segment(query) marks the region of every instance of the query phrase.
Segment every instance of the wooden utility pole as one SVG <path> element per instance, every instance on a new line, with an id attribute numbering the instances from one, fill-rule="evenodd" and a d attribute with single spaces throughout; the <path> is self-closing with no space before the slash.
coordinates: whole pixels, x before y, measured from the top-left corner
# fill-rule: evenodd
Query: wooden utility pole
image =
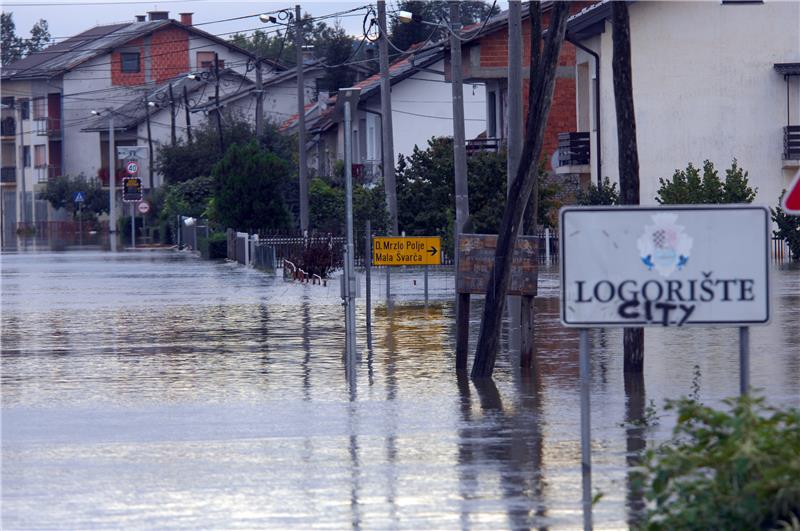
<path id="1" fill-rule="evenodd" d="M 385 0 L 378 0 L 377 4 L 380 35 L 379 40 L 379 59 L 381 78 L 381 118 L 383 175 L 387 206 L 389 211 L 390 219 L 390 235 L 399 235 L 394 159 L 390 71 L 389 73 L 388 41 L 389 37 L 386 16 L 386 5 Z"/>
<path id="2" fill-rule="evenodd" d="M 458 256 L 458 242 L 469 217 L 468 184 L 463 93 L 463 77 L 461 63 L 461 42 L 458 37 L 461 28 L 460 17 L 460 2 L 450 0 L 450 21 L 451 33 L 450 37 L 452 96 L 453 113 L 454 173 L 456 214 L 455 235 L 455 264 L 456 276 L 459 277 Z M 456 370 L 462 370 L 467 368 L 468 348 L 470 293 L 458 293 L 456 301 L 456 326 L 457 330 L 456 353 Z"/>
<path id="3" fill-rule="evenodd" d="M 185 114 L 187 134 L 188 143 L 192 143 L 191 121 L 190 116 L 190 109 L 189 104 L 188 93 L 186 85 L 184 83 L 183 88 L 183 98 L 185 110 Z"/>
<path id="4" fill-rule="evenodd" d="M 150 103 L 146 96 L 144 102 L 146 113 L 146 124 L 148 147 L 148 179 L 149 189 L 152 190 L 154 185 L 153 178 L 153 174 L 154 158 L 150 116 Z"/>
<path id="5" fill-rule="evenodd" d="M 472 378 L 491 377 L 498 349 L 504 303 L 509 285 L 513 250 L 528 200 L 538 178 L 537 167 L 541 152 L 547 119 L 552 102 L 558 58 L 565 34 L 568 15 L 568 1 L 553 1 L 549 28 L 543 52 L 539 54 L 541 37 L 541 2 L 530 2 L 531 39 L 530 81 L 529 85 L 526 136 L 517 171 L 510 188 L 496 247 L 492 272 L 488 283 L 483 315 L 474 364 L 471 374 Z"/>
<path id="6" fill-rule="evenodd" d="M 19 192 L 20 202 L 19 200 L 20 209 L 17 216 L 21 221 L 23 225 L 27 228 L 28 217 L 27 216 L 27 197 L 25 171 L 26 166 L 25 149 L 25 135 L 22 108 L 22 103 L 17 102 L 18 108 L 18 119 L 20 135 L 20 177 L 21 181 L 20 185 L 17 189 Z M 30 106 L 30 100 L 25 104 Z"/>
<path id="7" fill-rule="evenodd" d="M 256 62 L 255 76 L 256 88 L 256 100 L 255 133 L 257 138 L 261 138 L 263 131 L 263 86 L 261 66 L 260 60 Z"/>
<path id="8" fill-rule="evenodd" d="M 303 33 L 301 13 L 301 8 L 298 3 L 295 7 L 295 33 L 296 65 L 298 109 L 298 130 L 299 170 L 298 174 L 300 199 L 300 226 L 302 234 L 305 235 L 309 228 L 309 204 L 307 174 L 305 117 L 305 99 L 303 47 Z"/>
<path id="9" fill-rule="evenodd" d="M 627 2 L 612 2 L 613 51 L 612 66 L 617 128 L 619 181 L 620 185 L 620 202 L 624 205 L 639 205 L 639 167 L 632 83 L 632 71 L 630 37 L 630 22 Z M 624 364 L 624 372 L 642 372 L 644 353 L 644 328 L 625 328 L 623 332 Z"/>
<path id="10" fill-rule="evenodd" d="M 219 62 L 218 55 L 215 51 L 214 56 L 215 88 L 215 101 L 216 117 L 218 133 L 220 156 L 224 156 L 225 150 L 221 117 L 220 97 L 219 93 L 220 85 Z"/>
<path id="11" fill-rule="evenodd" d="M 171 140 L 171 144 L 173 147 L 177 143 L 176 128 L 176 113 L 172 82 L 168 87 L 169 96 L 170 100 L 170 112 Z"/>

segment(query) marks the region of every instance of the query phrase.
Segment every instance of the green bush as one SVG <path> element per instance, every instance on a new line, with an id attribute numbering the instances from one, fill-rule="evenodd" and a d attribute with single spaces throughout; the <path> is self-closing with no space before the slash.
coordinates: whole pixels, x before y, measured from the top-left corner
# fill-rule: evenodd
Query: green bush
<path id="1" fill-rule="evenodd" d="M 671 440 L 658 448 L 647 452 L 644 463 L 645 496 L 654 504 L 641 528 L 657 530 L 705 530 L 712 529 L 737 530 L 789 528 L 800 519 L 800 410 L 792 408 L 781 410 L 765 406 L 763 399 L 746 396 L 725 401 L 728 411 L 714 409 L 687 398 L 668 402 L 667 409 L 677 410 L 678 420 Z"/>
<path id="2" fill-rule="evenodd" d="M 588 206 L 603 205 L 619 205 L 619 194 L 616 183 L 611 183 L 608 177 L 605 177 L 600 186 L 596 186 L 595 184 L 590 182 L 587 190 L 583 190 L 579 191 L 576 199 L 578 205 Z"/>
<path id="3" fill-rule="evenodd" d="M 202 237 L 198 237 L 198 248 L 203 258 L 211 260 L 227 258 L 227 237 L 225 233 L 217 232 L 215 233 L 211 233 L 208 238 Z"/>
<path id="4" fill-rule="evenodd" d="M 800 216 L 792 215 L 785 213 L 781 206 L 783 203 L 783 199 L 787 190 L 783 190 L 776 208 L 770 208 L 772 219 L 778 227 L 778 231 L 773 231 L 773 236 L 783 239 L 787 241 L 792 255 L 795 259 L 800 259 Z"/>
<path id="5" fill-rule="evenodd" d="M 657 193 L 656 201 L 660 204 L 710 204 L 751 203 L 755 198 L 757 191 L 750 188 L 747 180 L 748 173 L 738 166 L 737 160 L 733 159 L 731 167 L 725 171 L 726 175 L 724 182 L 720 179 L 713 163 L 708 160 L 704 161 L 701 175 L 699 170 L 690 162 L 685 170 L 676 169 L 671 180 L 659 178 L 660 187 Z"/>

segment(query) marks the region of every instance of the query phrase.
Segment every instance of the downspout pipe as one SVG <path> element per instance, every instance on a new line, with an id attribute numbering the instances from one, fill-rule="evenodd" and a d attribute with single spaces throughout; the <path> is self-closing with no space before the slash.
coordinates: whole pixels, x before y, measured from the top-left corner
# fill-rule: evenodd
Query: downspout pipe
<path id="1" fill-rule="evenodd" d="M 595 66 L 595 118 L 597 138 L 596 155 L 597 177 L 597 185 L 599 189 L 602 185 L 602 178 L 601 140 L 600 105 L 600 61 L 599 54 L 583 45 L 568 33 L 565 37 L 566 40 L 575 46 L 593 57 Z"/>

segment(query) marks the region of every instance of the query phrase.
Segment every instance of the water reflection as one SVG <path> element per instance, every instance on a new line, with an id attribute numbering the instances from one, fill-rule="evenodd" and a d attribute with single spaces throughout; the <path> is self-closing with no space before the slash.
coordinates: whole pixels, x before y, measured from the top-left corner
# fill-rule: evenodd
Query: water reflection
<path id="1" fill-rule="evenodd" d="M 388 309 L 376 280 L 372 342 L 364 333 L 363 302 L 359 301 L 359 347 L 362 357 L 350 363 L 344 358 L 343 315 L 337 287 L 299 285 L 230 264 L 203 262 L 185 253 L 110 253 L 85 251 L 2 255 L 2 528 L 186 527 L 363 528 L 573 528 L 581 526 L 577 334 L 558 323 L 557 270 L 543 270 L 541 296 L 536 298 L 535 365 L 521 373 L 508 346 L 507 328 L 494 382 L 474 384 L 454 371 L 453 304 L 433 297 L 427 308 L 403 290 L 403 272 L 392 273 L 397 301 Z M 737 393 L 738 377 L 735 329 L 679 331 L 648 330 L 645 378 L 623 378 L 619 330 L 597 330 L 592 333 L 593 478 L 604 496 L 593 512 L 597 528 L 621 528 L 636 522 L 644 504 L 633 472 L 646 441 L 657 442 L 670 434 L 671 418 L 646 428 L 647 405 L 692 392 L 693 367 L 697 366 L 696 391 L 708 403 Z M 753 381 L 773 401 L 800 406 L 800 271 L 795 267 L 776 270 L 774 323 L 752 331 Z M 431 278 L 431 293 L 444 293 L 449 278 Z M 482 303 L 478 297 L 472 307 L 474 345 Z"/>

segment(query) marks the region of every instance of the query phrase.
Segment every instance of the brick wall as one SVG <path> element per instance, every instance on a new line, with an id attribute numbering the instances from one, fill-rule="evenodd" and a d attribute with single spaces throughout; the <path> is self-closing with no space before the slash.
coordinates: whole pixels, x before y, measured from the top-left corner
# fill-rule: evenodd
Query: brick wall
<path id="1" fill-rule="evenodd" d="M 158 83 L 189 71 L 189 36 L 187 32 L 179 28 L 168 28 L 154 33 L 150 39 L 150 46 L 151 66 L 150 79 Z M 122 73 L 121 68 L 120 50 L 111 53 L 111 77 L 113 85 L 122 85 L 126 86 L 141 85 L 145 83 L 145 45 L 143 37 L 125 44 L 123 51 L 138 51 L 140 55 L 140 67 L 138 72 Z"/>
<path id="2" fill-rule="evenodd" d="M 157 83 L 189 71 L 189 36 L 187 32 L 179 28 L 168 28 L 153 34 L 151 43 L 152 55 L 152 77 Z"/>

